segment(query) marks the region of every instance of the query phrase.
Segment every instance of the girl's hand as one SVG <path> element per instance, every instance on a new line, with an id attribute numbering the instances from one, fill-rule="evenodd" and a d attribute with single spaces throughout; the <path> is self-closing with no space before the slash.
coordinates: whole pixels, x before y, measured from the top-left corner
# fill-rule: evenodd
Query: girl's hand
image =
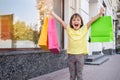
<path id="1" fill-rule="evenodd" d="M 54 11 L 51 10 L 50 13 L 51 16 L 54 16 L 55 12 L 54 14 Z"/>
<path id="2" fill-rule="evenodd" d="M 55 18 L 58 22 L 60 22 L 63 28 L 66 29 L 66 25 L 67 26 L 65 22 L 55 13 L 53 13 L 55 12 L 51 10 L 50 13 L 51 16 Z"/>
<path id="3" fill-rule="evenodd" d="M 100 9 L 100 12 L 87 23 L 87 27 L 89 28 L 91 24 L 99 18 L 104 12 L 104 8 L 102 6 Z"/>
<path id="4" fill-rule="evenodd" d="M 100 13 L 99 11 L 100 15 L 104 14 L 104 8 L 102 6 L 100 9 Z"/>

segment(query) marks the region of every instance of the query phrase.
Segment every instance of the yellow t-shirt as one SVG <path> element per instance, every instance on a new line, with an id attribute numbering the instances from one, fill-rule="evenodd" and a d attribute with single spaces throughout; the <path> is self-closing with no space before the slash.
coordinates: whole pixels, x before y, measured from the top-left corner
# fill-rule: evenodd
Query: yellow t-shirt
<path id="1" fill-rule="evenodd" d="M 68 42 L 67 53 L 70 54 L 87 54 L 88 52 L 88 50 L 87 47 L 88 49 L 87 45 L 87 41 L 86 37 L 87 39 L 87 34 L 88 30 L 87 26 L 84 26 L 77 30 L 75 30 L 72 28 L 68 26 L 66 29 L 66 30 L 68 37 Z"/>

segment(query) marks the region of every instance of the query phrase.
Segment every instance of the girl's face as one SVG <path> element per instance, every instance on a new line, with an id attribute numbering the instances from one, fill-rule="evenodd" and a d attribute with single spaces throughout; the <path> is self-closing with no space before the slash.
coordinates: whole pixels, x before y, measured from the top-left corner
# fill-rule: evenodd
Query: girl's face
<path id="1" fill-rule="evenodd" d="M 74 16 L 72 20 L 72 25 L 75 30 L 78 30 L 79 29 L 81 25 L 81 21 L 80 17 L 76 16 Z"/>

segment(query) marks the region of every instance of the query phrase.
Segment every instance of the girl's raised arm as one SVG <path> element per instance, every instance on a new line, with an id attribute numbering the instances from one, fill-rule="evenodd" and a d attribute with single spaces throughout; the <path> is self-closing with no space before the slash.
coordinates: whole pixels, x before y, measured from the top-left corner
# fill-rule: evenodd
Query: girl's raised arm
<path id="1" fill-rule="evenodd" d="M 66 29 L 67 26 L 65 22 L 57 15 L 52 11 L 51 10 L 51 15 L 54 16 L 57 21 L 60 22 L 63 28 Z"/>
<path id="2" fill-rule="evenodd" d="M 93 22 L 97 20 L 104 12 L 104 8 L 102 6 L 100 9 L 100 12 L 87 23 L 87 24 L 88 30 L 89 28 Z"/>

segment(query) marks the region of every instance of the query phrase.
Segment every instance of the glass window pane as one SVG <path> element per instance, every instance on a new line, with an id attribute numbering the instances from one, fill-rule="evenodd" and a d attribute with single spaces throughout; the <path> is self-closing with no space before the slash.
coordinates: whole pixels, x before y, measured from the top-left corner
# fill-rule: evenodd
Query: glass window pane
<path id="1" fill-rule="evenodd" d="M 0 48 L 38 48 L 39 46 L 37 44 L 39 37 L 42 23 L 44 18 L 44 14 L 46 14 L 45 10 L 44 8 L 42 12 L 39 11 L 37 6 L 39 1 L 46 1 L 44 0 L 1 0 L 0 3 L 0 35 Z M 62 17 L 62 1 L 64 0 L 53 0 L 54 9 L 58 16 Z M 61 26 L 57 21 L 56 23 L 57 29 L 59 41 L 59 44 L 61 44 L 62 36 L 62 28 L 59 26 Z M 25 5 L 26 6 L 21 6 L 21 5 Z M 50 0 L 51 2 L 52 0 Z M 48 10 L 47 8 L 46 10 Z"/>
<path id="2" fill-rule="evenodd" d="M 36 48 L 37 44 L 38 36 L 38 28 L 37 24 L 38 20 L 38 12 L 36 7 L 37 3 L 36 5 L 36 0 L 1 0 L 0 3 L 0 48 Z M 21 6 L 24 5 L 26 6 Z"/>

